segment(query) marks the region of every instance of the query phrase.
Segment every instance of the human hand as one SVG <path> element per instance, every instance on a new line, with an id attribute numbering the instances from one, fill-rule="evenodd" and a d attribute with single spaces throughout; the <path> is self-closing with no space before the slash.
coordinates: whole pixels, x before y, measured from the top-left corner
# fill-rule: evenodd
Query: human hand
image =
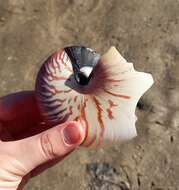
<path id="1" fill-rule="evenodd" d="M 1 98 L 0 99 L 0 190 L 9 190 L 22 189 L 25 183 L 32 177 L 40 173 L 51 166 L 60 161 L 66 156 L 73 151 L 76 147 L 82 143 L 85 137 L 85 130 L 83 125 L 79 122 L 74 121 L 61 124 L 52 128 L 44 124 L 40 115 L 36 101 L 34 92 L 22 92 L 14 94 Z"/>

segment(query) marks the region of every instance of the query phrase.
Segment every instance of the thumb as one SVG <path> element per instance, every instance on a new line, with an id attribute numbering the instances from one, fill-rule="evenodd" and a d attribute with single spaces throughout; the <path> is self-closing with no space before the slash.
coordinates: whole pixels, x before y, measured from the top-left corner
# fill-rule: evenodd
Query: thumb
<path id="1" fill-rule="evenodd" d="M 38 166 L 50 160 L 59 158 L 63 157 L 72 151 L 79 145 L 82 143 L 85 137 L 85 130 L 83 126 L 78 122 L 72 121 L 74 122 L 68 122 L 58 126 L 50 129 L 44 132 L 34 136 L 21 140 L 13 142 L 7 142 L 6 146 L 6 153 L 7 151 L 18 161 L 19 161 L 22 166 L 24 170 L 24 175 L 25 175 Z"/>

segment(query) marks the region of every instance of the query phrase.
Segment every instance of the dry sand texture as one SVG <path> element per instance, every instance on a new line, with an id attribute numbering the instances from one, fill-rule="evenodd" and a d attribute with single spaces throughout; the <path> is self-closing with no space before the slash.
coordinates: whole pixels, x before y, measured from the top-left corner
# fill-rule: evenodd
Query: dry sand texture
<path id="1" fill-rule="evenodd" d="M 117 144 L 111 148 L 97 150 L 90 150 L 80 149 L 61 163 L 34 179 L 27 185 L 26 190 L 89 190 L 179 190 L 179 0 L 173 0 L 58 0 L 0 0 L 0 96 L 13 92 L 33 88 L 36 74 L 41 62 L 49 53 L 58 48 L 69 45 L 82 44 L 103 53 L 112 45 L 116 46 L 124 57 L 135 63 L 136 69 L 152 73 L 155 80 L 155 84 L 152 88 L 141 100 L 137 112 L 139 119 L 137 123 L 138 137 L 129 143 L 121 146 Z"/>

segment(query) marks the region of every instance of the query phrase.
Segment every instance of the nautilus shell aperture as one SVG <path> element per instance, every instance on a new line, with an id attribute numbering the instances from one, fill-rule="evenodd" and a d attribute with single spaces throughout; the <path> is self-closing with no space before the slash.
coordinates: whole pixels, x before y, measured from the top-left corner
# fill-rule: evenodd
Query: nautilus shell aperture
<path id="1" fill-rule="evenodd" d="M 153 83 L 153 79 L 151 74 L 135 71 L 132 63 L 127 62 L 118 52 L 115 47 L 111 47 L 105 55 L 101 56 L 91 49 L 83 47 L 74 46 L 61 49 L 56 52 L 49 57 L 42 66 L 39 72 L 36 83 L 36 91 L 38 103 L 45 122 L 53 125 L 71 120 L 82 120 L 86 127 L 86 137 L 82 145 L 87 147 L 98 146 L 108 143 L 119 141 L 124 141 L 132 138 L 136 136 L 136 129 L 135 124 L 136 120 L 135 111 L 137 103 L 141 96 L 150 88 Z"/>

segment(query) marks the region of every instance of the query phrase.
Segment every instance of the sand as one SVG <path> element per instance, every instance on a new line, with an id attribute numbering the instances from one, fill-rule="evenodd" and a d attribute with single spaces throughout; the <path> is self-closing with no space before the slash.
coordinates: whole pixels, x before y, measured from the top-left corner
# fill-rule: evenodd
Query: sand
<path id="1" fill-rule="evenodd" d="M 116 46 L 124 57 L 135 64 L 135 68 L 140 71 L 152 72 L 155 82 L 154 86 L 142 98 L 136 112 L 138 119 L 137 124 L 138 136 L 133 140 L 128 143 L 122 145 L 116 144 L 110 148 L 97 150 L 79 149 L 64 161 L 35 178 L 30 181 L 24 190 L 123 190 L 179 190 L 179 84 L 179 0 L 173 0 L 71 0 L 36 0 L 31 1 L 19 0 L 0 0 L 0 95 L 2 96 L 16 91 L 33 89 L 36 75 L 39 68 L 46 56 L 58 48 L 71 45 L 84 45 L 94 49 L 102 54 L 112 45 Z"/>

